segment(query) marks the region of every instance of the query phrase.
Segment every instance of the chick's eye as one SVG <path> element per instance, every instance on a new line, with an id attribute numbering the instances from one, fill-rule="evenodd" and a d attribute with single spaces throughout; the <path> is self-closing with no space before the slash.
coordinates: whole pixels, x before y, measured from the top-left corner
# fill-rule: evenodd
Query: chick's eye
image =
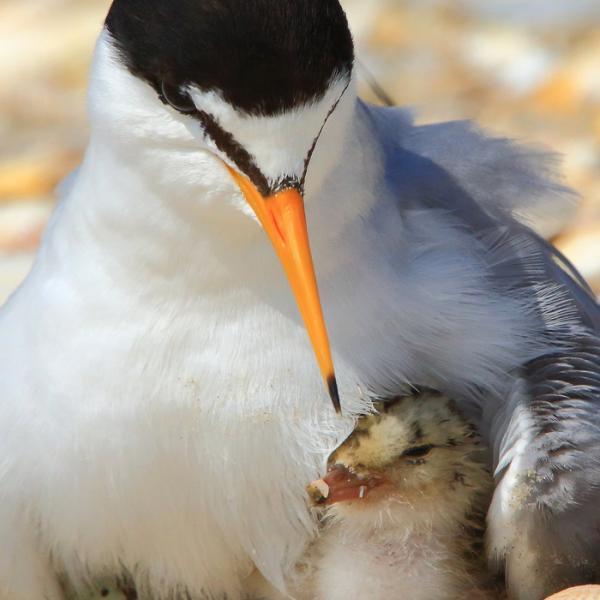
<path id="1" fill-rule="evenodd" d="M 403 456 L 408 457 L 422 457 L 428 454 L 432 450 L 433 446 L 431 445 L 424 445 L 416 447 L 406 450 L 403 454 Z"/>
<path id="2" fill-rule="evenodd" d="M 166 103 L 179 112 L 186 114 L 194 113 L 197 109 L 192 99 L 189 94 L 178 89 L 178 88 L 163 81 L 161 91 L 161 99 Z"/>

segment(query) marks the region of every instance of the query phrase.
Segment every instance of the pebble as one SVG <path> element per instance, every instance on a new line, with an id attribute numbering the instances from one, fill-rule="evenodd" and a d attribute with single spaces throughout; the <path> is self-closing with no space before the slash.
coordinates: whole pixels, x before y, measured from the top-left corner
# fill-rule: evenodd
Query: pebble
<path id="1" fill-rule="evenodd" d="M 34 252 L 38 245 L 43 231 L 53 208 L 53 204 L 49 201 L 44 202 L 36 199 L 29 199 L 10 203 L 0 204 L 0 252 L 11 253 Z"/>
<path id="2" fill-rule="evenodd" d="M 7 253 L 0 251 L 0 306 L 5 302 L 16 288 L 24 279 L 30 270 L 34 260 L 34 253 L 27 252 L 17 253 L 13 252 Z"/>
<path id="3" fill-rule="evenodd" d="M 546 600 L 600 600 L 600 586 L 595 585 L 574 587 L 551 596 L 551 597 Z"/>
<path id="4" fill-rule="evenodd" d="M 466 37 L 462 46 L 462 58 L 465 64 L 473 67 L 486 77 L 493 78 L 497 85 L 503 88 L 509 93 L 516 96 L 522 96 L 532 93 L 551 77 L 556 68 L 557 57 L 555 52 L 546 47 L 532 36 L 520 30 L 496 26 L 489 26 L 476 30 Z"/>
<path id="5" fill-rule="evenodd" d="M 596 21 L 600 20 L 600 6 L 596 0 L 568 0 L 568 2 L 549 2 L 545 0 L 494 0 L 458 0 L 464 7 L 470 9 L 471 13 L 488 20 L 497 20 L 523 27 L 550 30 L 561 28 L 583 26 L 591 20 Z"/>
<path id="6" fill-rule="evenodd" d="M 600 224 L 573 232 L 567 232 L 558 238 L 555 242 L 557 246 L 577 267 L 597 293 L 600 293 Z"/>
<path id="7" fill-rule="evenodd" d="M 39 156 L 31 154 L 5 160 L 0 163 L 0 203 L 10 200 L 16 200 L 20 198 L 28 199 L 35 196 L 45 198 L 51 195 L 58 184 L 68 172 L 76 167 L 80 159 L 80 153 L 62 151 L 57 153 Z"/>

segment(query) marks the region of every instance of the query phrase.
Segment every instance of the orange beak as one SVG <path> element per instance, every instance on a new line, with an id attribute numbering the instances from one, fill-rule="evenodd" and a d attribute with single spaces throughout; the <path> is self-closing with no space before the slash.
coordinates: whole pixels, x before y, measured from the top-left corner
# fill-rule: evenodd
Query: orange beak
<path id="1" fill-rule="evenodd" d="M 313 347 L 322 375 L 337 413 L 341 412 L 340 401 L 328 336 L 324 320 L 309 242 L 304 207 L 303 197 L 297 190 L 287 189 L 268 197 L 263 197 L 250 180 L 226 165 L 231 175 L 240 188 L 250 206 L 254 211 L 270 239 L 283 266 Z"/>

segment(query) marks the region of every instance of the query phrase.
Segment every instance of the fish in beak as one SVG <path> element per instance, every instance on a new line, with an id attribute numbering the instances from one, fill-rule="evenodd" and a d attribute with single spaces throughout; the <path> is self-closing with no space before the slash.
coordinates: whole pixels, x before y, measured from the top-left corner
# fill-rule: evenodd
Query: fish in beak
<path id="1" fill-rule="evenodd" d="M 324 319 L 309 241 L 304 206 L 303 196 L 297 189 L 288 188 L 266 197 L 262 195 L 248 178 L 226 165 L 231 175 L 259 220 L 271 241 L 285 272 L 310 339 L 322 375 L 336 412 L 341 414 L 341 406 L 328 335 Z"/>

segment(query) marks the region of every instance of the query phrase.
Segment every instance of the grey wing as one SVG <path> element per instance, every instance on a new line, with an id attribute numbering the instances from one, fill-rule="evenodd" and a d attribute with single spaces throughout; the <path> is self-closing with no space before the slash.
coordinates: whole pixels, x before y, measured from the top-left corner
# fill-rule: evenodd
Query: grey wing
<path id="1" fill-rule="evenodd" d="M 396 147 L 430 161 L 430 167 L 423 165 L 418 171 L 421 186 L 424 178 L 436 177 L 435 170 L 443 171 L 461 190 L 463 195 L 473 198 L 478 206 L 488 213 L 501 219 L 503 215 L 510 215 L 527 224 L 537 225 L 533 219 L 547 221 L 542 230 L 556 232 L 556 227 L 548 221 L 564 221 L 576 209 L 579 197 L 573 190 L 565 186 L 558 174 L 560 162 L 559 156 L 539 148 L 515 143 L 506 138 L 489 137 L 471 121 L 457 121 L 415 126 L 411 114 L 406 110 L 364 106 L 366 110 L 377 126 L 381 128 L 386 139 L 391 141 Z M 387 154 L 397 160 L 396 151 Z M 445 202 L 444 198 L 438 198 L 441 203 Z"/>
<path id="2" fill-rule="evenodd" d="M 578 315 L 583 325 L 600 336 L 600 307 L 591 288 L 581 275 L 565 256 L 547 242 L 538 238 L 538 243 L 545 249 L 546 267 L 549 277 L 567 290 L 577 308 Z"/>
<path id="3" fill-rule="evenodd" d="M 520 220 L 520 215 L 545 204 L 549 207 L 571 206 L 578 196 L 556 176 L 557 156 L 539 149 L 515 144 L 509 139 L 488 137 L 469 121 L 460 121 L 414 127 L 407 113 L 398 109 L 379 109 L 371 112 L 374 119 L 384 119 L 387 131 L 395 121 L 397 134 L 394 151 L 386 152 L 396 162 L 387 169 L 397 178 L 392 185 L 399 189 L 405 199 L 414 198 L 420 210 L 425 206 L 450 213 L 486 245 L 497 248 L 501 238 L 507 242 L 507 260 L 502 267 L 496 267 L 498 279 L 523 279 L 523 286 L 553 286 L 566 307 L 571 303 L 575 318 L 569 320 L 600 333 L 600 308 L 589 286 L 571 263 L 554 247 Z M 530 274 L 525 282 L 524 272 Z"/>
<path id="4" fill-rule="evenodd" d="M 499 568 L 505 568 L 511 596 L 520 600 L 539 600 L 562 588 L 591 581 L 600 582 L 600 308 L 591 291 L 576 269 L 552 246 L 514 217 L 514 212 L 527 206 L 528 198 L 568 202 L 571 194 L 552 174 L 552 158 L 538 151 L 516 146 L 507 140 L 488 138 L 467 122 L 414 127 L 404 113 L 398 113 L 398 143 L 395 162 L 390 168 L 404 199 L 416 196 L 418 205 L 449 212 L 473 233 L 488 251 L 497 282 L 537 298 L 540 322 L 553 350 L 520 367 L 512 390 L 493 417 L 484 425 L 490 445 L 495 449 L 497 487 L 489 516 L 488 544 L 490 556 Z M 504 248 L 498 261 L 498 247 Z"/>
<path id="5" fill-rule="evenodd" d="M 504 568 L 511 596 L 520 600 L 539 600 L 555 592 L 575 585 L 600 582 L 600 341 L 597 336 L 582 334 L 569 340 L 569 348 L 537 359 L 525 366 L 521 379 L 516 382 L 504 411 L 497 416 L 497 486 L 488 519 L 488 546 L 491 558 L 497 568 Z"/>
<path id="6" fill-rule="evenodd" d="M 578 196 L 563 184 L 557 173 L 558 157 L 541 149 L 515 144 L 509 139 L 488 137 L 470 121 L 460 121 L 414 127 L 403 112 L 396 109 L 400 142 L 403 150 L 412 157 L 413 166 L 418 162 L 421 179 L 427 179 L 434 192 L 429 198 L 431 208 L 448 210 L 469 226 L 475 235 L 483 238 L 492 237 L 501 229 L 515 240 L 526 241 L 534 250 L 535 260 L 543 262 L 540 278 L 562 286 L 574 302 L 584 325 L 600 333 L 600 308 L 589 286 L 571 263 L 554 247 L 522 222 L 522 215 L 540 211 L 540 206 L 546 206 L 548 211 L 561 212 L 561 207 L 572 207 Z M 435 190 L 437 180 L 444 191 Z M 420 195 L 419 202 L 428 200 Z"/>
<path id="7" fill-rule="evenodd" d="M 494 264 L 496 279 L 510 282 L 513 287 L 529 288 L 524 292 L 538 298 L 538 312 L 548 337 L 557 350 L 524 365 L 512 391 L 490 425 L 487 438 L 496 450 L 496 489 L 488 520 L 488 551 L 492 564 L 504 570 L 510 597 L 520 600 L 540 600 L 561 589 L 590 582 L 600 583 L 600 308 L 588 285 L 574 267 L 550 244 L 506 212 L 511 181 L 519 183 L 519 192 L 558 194 L 564 193 L 544 170 L 535 170 L 542 158 L 538 155 L 530 161 L 516 153 L 511 159 L 511 144 L 490 140 L 487 154 L 483 136 L 478 143 L 491 168 L 485 169 L 478 157 L 479 177 L 472 167 L 462 170 L 456 158 L 450 174 L 463 193 L 456 192 L 452 200 L 453 210 L 489 248 L 497 248 L 499 238 L 507 249 L 506 257 Z M 494 206 L 485 201 L 485 180 L 495 192 Z M 497 159 L 494 175 L 490 176 L 495 155 Z M 436 164 L 441 164 L 445 159 L 437 157 Z"/>

